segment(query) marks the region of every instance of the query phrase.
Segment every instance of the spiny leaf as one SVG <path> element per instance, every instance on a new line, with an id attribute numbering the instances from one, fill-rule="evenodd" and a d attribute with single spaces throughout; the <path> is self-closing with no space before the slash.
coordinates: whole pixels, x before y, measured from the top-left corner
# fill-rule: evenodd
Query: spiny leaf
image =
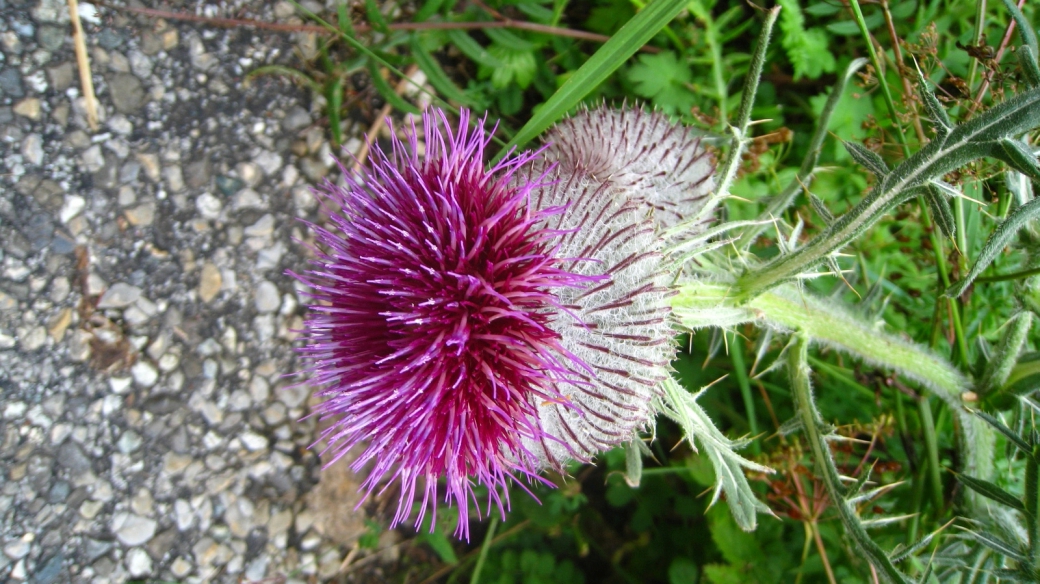
<path id="1" fill-rule="evenodd" d="M 983 532 L 969 532 L 974 539 L 983 545 L 1007 557 L 1016 561 L 1024 561 L 1026 558 L 1025 554 L 1007 542 L 997 536 Z"/>
<path id="2" fill-rule="evenodd" d="M 913 555 L 930 544 L 939 531 L 936 531 L 929 534 L 910 545 L 905 547 L 900 544 L 888 555 L 893 563 L 898 563 Z"/>
<path id="3" fill-rule="evenodd" d="M 981 495 L 997 502 L 1007 507 L 1020 511 L 1024 511 L 1025 507 L 1022 501 L 993 483 L 963 474 L 961 474 L 956 477 L 963 484 Z"/>
<path id="4" fill-rule="evenodd" d="M 810 192 L 809 195 L 810 203 L 816 213 L 824 222 L 828 226 L 834 222 L 834 216 L 819 197 Z"/>
<path id="5" fill-rule="evenodd" d="M 962 295 L 976 278 L 1001 254 L 1004 248 L 1016 235 L 1019 229 L 1035 218 L 1040 215 L 1040 199 L 1035 199 L 1015 210 L 991 235 L 988 239 L 968 274 L 958 282 L 944 292 L 945 296 L 956 298 Z"/>
<path id="6" fill-rule="evenodd" d="M 1010 170 L 1005 173 L 1005 183 L 1009 191 L 1013 194 L 1018 205 L 1023 205 L 1033 199 L 1033 191 L 1032 184 L 1028 177 L 1021 173 L 1013 170 Z"/>
<path id="7" fill-rule="evenodd" d="M 1020 140 L 1008 138 L 999 141 L 999 147 L 994 153 L 995 156 L 1008 164 L 1018 171 L 1028 176 L 1035 181 L 1040 182 L 1040 162 L 1038 162 L 1037 157 L 1032 148 Z"/>
<path id="8" fill-rule="evenodd" d="M 857 163 L 864 167 L 879 178 L 884 178 L 890 170 L 888 166 L 880 156 L 860 143 L 851 141 L 843 141 L 842 144 Z"/>
<path id="9" fill-rule="evenodd" d="M 929 88 L 928 82 L 919 68 L 916 69 L 917 74 L 918 92 L 920 97 L 928 112 L 928 114 L 933 123 L 936 134 L 938 139 L 944 139 L 949 133 L 953 126 L 946 110 L 939 101 L 935 95 Z"/>
<path id="10" fill-rule="evenodd" d="M 946 198 L 942 196 L 939 188 L 933 184 L 929 184 L 924 187 L 924 196 L 931 212 L 931 216 L 933 220 L 939 227 L 941 232 L 946 238 L 951 239 L 956 235 L 956 221 L 949 203 Z"/>
<path id="11" fill-rule="evenodd" d="M 985 395 L 1005 384 L 1009 377 L 1013 368 L 1017 362 L 1032 325 L 1032 312 L 1022 311 L 1015 315 L 1005 328 L 1000 343 L 986 368 L 977 385 L 977 393 Z"/>
<path id="12" fill-rule="evenodd" d="M 1033 449 L 1023 438 L 1009 428 L 1001 421 L 988 413 L 980 411 L 974 411 L 975 414 L 1003 435 L 1024 454 L 1029 457 L 1033 457 Z"/>

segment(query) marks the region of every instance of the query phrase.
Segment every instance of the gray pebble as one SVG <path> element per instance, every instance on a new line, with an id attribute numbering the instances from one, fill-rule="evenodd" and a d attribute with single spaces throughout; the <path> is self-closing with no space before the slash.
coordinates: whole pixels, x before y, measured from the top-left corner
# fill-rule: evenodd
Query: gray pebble
<path id="1" fill-rule="evenodd" d="M 97 307 L 101 309 L 112 308 L 123 308 L 135 303 L 138 299 L 142 297 L 142 291 L 139 287 L 120 282 L 113 285 L 109 288 L 105 292 L 99 301 Z"/>
<path id="2" fill-rule="evenodd" d="M 115 108 L 119 113 L 130 114 L 136 113 L 145 104 L 146 94 L 140 79 L 129 73 L 121 73 L 113 76 L 109 83 L 110 97 Z"/>
<path id="3" fill-rule="evenodd" d="M 293 132 L 304 128 L 308 126 L 313 122 L 308 111 L 299 106 L 294 106 L 288 113 L 282 122 L 283 129 L 289 132 Z"/>
<path id="4" fill-rule="evenodd" d="M 91 461 L 84 453 L 81 447 L 75 441 L 67 441 L 58 448 L 56 459 L 59 465 L 67 469 L 73 473 L 84 473 L 91 470 Z"/>
<path id="5" fill-rule="evenodd" d="M 113 514 L 110 527 L 120 542 L 129 547 L 142 545 L 151 539 L 155 533 L 157 526 L 156 521 L 133 514 L 124 512 Z"/>
<path id="6" fill-rule="evenodd" d="M 22 78 L 17 69 L 13 67 L 8 67 L 0 71 L 0 92 L 12 98 L 18 99 L 25 96 Z"/>
<path id="7" fill-rule="evenodd" d="M 44 25 L 39 28 L 36 35 L 37 41 L 43 49 L 50 51 L 55 51 L 61 47 L 64 42 L 66 34 L 65 30 L 56 26 Z"/>
<path id="8" fill-rule="evenodd" d="M 254 296 L 255 305 L 259 313 L 271 313 L 277 310 L 280 304 L 280 294 L 277 287 L 272 283 L 265 280 L 258 285 Z"/>

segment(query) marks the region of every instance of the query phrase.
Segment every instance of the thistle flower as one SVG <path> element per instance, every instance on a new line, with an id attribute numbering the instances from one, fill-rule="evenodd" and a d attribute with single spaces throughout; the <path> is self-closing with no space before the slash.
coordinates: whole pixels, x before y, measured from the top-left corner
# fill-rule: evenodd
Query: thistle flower
<path id="1" fill-rule="evenodd" d="M 658 200 L 647 192 L 631 197 L 631 186 L 672 181 L 667 172 L 615 182 L 609 175 L 593 175 L 593 165 L 568 157 L 581 149 L 518 154 L 487 169 L 483 156 L 490 139 L 481 120 L 471 132 L 468 112 L 462 110 L 458 129 L 452 130 L 444 113 L 434 109 L 423 116 L 425 156 L 421 156 L 414 126 L 406 144 L 393 137 L 389 154 L 375 147 L 368 167 L 340 188 L 327 183 L 321 195 L 331 212 L 328 226 L 311 225 L 321 247 L 313 268 L 295 277 L 310 286 L 312 301 L 300 352 L 307 363 L 305 370 L 323 398 L 316 415 L 335 422 L 324 432 L 333 463 L 356 445 L 364 448 L 351 466 L 356 472 L 373 465 L 361 488 L 369 494 L 384 480 L 401 484 L 395 525 L 409 517 L 417 489 L 423 492 L 416 527 L 436 500 L 442 478 L 446 502 L 459 506 L 458 534 L 468 537 L 468 505 L 475 483 L 489 487 L 488 512 L 494 503 L 503 514 L 508 505 L 507 481 L 547 482 L 537 474 L 547 465 L 560 469 L 568 459 L 588 460 L 593 454 L 628 440 L 652 419 L 650 405 L 674 353 L 668 316 L 668 277 L 661 268 L 661 239 L 649 208 Z M 698 148 L 688 140 L 681 149 Z"/>

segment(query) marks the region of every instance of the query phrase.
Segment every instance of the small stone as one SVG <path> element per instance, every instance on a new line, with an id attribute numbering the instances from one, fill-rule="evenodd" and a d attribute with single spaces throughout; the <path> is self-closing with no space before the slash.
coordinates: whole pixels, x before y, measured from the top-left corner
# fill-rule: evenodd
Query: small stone
<path id="1" fill-rule="evenodd" d="M 92 466 L 91 460 L 85 455 L 79 444 L 73 441 L 67 441 L 58 448 L 56 459 L 59 465 L 74 473 L 85 473 L 91 470 Z"/>
<path id="2" fill-rule="evenodd" d="M 264 173 L 266 175 L 271 176 L 278 172 L 282 167 L 283 161 L 281 156 L 273 152 L 267 150 L 263 150 L 253 158 L 256 163 Z"/>
<path id="3" fill-rule="evenodd" d="M 57 504 L 64 503 L 68 498 L 71 491 L 71 485 L 66 481 L 60 480 L 53 484 L 51 488 L 48 492 L 47 499 L 48 503 L 53 504 Z"/>
<path id="4" fill-rule="evenodd" d="M 130 370 L 135 382 L 139 387 L 148 388 L 154 386 L 158 379 L 158 372 L 154 366 L 146 361 L 137 361 Z"/>
<path id="5" fill-rule="evenodd" d="M 266 209 L 267 205 L 256 191 L 250 188 L 246 188 L 237 192 L 234 197 L 233 206 L 233 210 L 252 209 Z"/>
<path id="6" fill-rule="evenodd" d="M 136 514 L 143 516 L 147 516 L 153 513 L 154 500 L 151 494 L 147 489 L 141 488 L 137 492 L 131 501 L 131 507 Z"/>
<path id="7" fill-rule="evenodd" d="M 15 540 L 4 546 L 3 550 L 5 555 L 13 560 L 17 560 L 23 558 L 28 555 L 31 550 L 31 544 L 34 539 L 33 534 L 27 533 L 20 538 Z"/>
<path id="8" fill-rule="evenodd" d="M 278 401 L 265 409 L 262 414 L 264 421 L 271 426 L 276 426 L 281 423 L 286 419 L 286 406 Z"/>
<path id="9" fill-rule="evenodd" d="M 13 106 L 12 111 L 16 114 L 20 115 L 34 121 L 38 121 L 41 117 L 41 103 L 40 99 L 33 97 L 29 98 L 25 98 Z"/>
<path id="10" fill-rule="evenodd" d="M 208 219 L 214 220 L 218 218 L 222 209 L 222 202 L 216 197 L 209 193 L 204 193 L 196 198 L 196 207 L 202 217 Z"/>
<path id="11" fill-rule="evenodd" d="M 221 289 L 222 283 L 222 278 L 219 270 L 212 262 L 206 262 L 202 267 L 199 287 L 198 291 L 200 299 L 204 302 L 207 303 L 214 299 Z"/>
<path id="12" fill-rule="evenodd" d="M 163 174 L 168 188 L 170 192 L 175 193 L 183 191 L 185 187 L 182 170 L 179 165 L 173 164 L 175 165 L 166 166 L 163 170 Z"/>
<path id="13" fill-rule="evenodd" d="M 117 442 L 117 448 L 124 454 L 129 454 L 140 448 L 143 442 L 142 437 L 132 430 L 126 430 Z"/>
<path id="14" fill-rule="evenodd" d="M 9 67 L 0 71 L 0 92 L 12 98 L 18 99 L 25 96 L 22 78 L 17 69 L 13 67 Z"/>
<path id="15" fill-rule="evenodd" d="M 140 164 L 142 170 L 144 171 L 147 178 L 154 183 L 157 183 L 160 178 L 161 172 L 161 168 L 157 154 L 149 153 L 141 153 L 136 155 L 137 160 Z"/>
<path id="16" fill-rule="evenodd" d="M 294 106 L 288 113 L 282 122 L 282 128 L 289 132 L 293 132 L 304 128 L 310 125 L 312 121 L 310 114 L 303 108 L 299 106 Z"/>
<path id="17" fill-rule="evenodd" d="M 273 234 L 275 221 L 273 215 L 269 213 L 264 215 L 252 225 L 249 226 L 244 229 L 244 234 L 251 237 L 269 237 Z"/>
<path id="18" fill-rule="evenodd" d="M 60 342 L 64 337 L 66 331 L 72 320 L 72 309 L 65 307 L 59 313 L 48 322 L 48 332 L 55 342 Z"/>
<path id="19" fill-rule="evenodd" d="M 110 527 L 120 541 L 125 545 L 130 547 L 142 545 L 152 538 L 157 528 L 157 522 L 153 520 L 129 513 L 121 512 L 113 515 L 112 519 L 110 523 Z"/>
<path id="20" fill-rule="evenodd" d="M 44 154 L 42 137 L 37 133 L 27 135 L 22 144 L 22 154 L 26 163 L 36 166 L 40 166 L 43 162 Z"/>
<path id="21" fill-rule="evenodd" d="M 79 513 L 84 519 L 91 520 L 95 518 L 104 506 L 104 503 L 100 501 L 88 500 L 80 504 Z"/>
<path id="22" fill-rule="evenodd" d="M 251 380 L 249 389 L 252 400 L 258 403 L 263 403 L 268 400 L 270 392 L 269 383 L 262 377 L 256 374 Z"/>
<path id="23" fill-rule="evenodd" d="M 100 145 L 96 144 L 86 149 L 81 155 L 81 160 L 84 170 L 89 173 L 93 173 L 97 172 L 103 168 L 105 163 L 104 157 Z"/>
<path id="24" fill-rule="evenodd" d="M 59 213 L 59 218 L 62 223 L 67 223 L 74 217 L 78 215 L 85 208 L 86 202 L 83 196 L 76 195 L 66 195 L 65 198 L 64 203 Z"/>
<path id="25" fill-rule="evenodd" d="M 177 557 L 170 566 L 171 573 L 176 577 L 183 578 L 191 573 L 193 569 L 193 565 L 182 557 Z"/>
<path id="26" fill-rule="evenodd" d="M 131 225 L 144 227 L 151 225 L 154 220 L 155 212 L 155 203 L 145 203 L 136 207 L 126 210 L 124 214 Z"/>
<path id="27" fill-rule="evenodd" d="M 125 114 L 134 114 L 145 104 L 146 94 L 139 78 L 129 73 L 117 73 L 109 82 L 110 97 L 117 112 Z"/>
<path id="28" fill-rule="evenodd" d="M 18 338 L 20 346 L 24 351 L 34 351 L 42 347 L 46 343 L 47 333 L 46 329 L 41 325 L 36 327 L 27 327 L 18 330 Z"/>
<path id="29" fill-rule="evenodd" d="M 51 87 L 57 92 L 62 93 L 67 89 L 73 85 L 75 72 L 72 63 L 65 62 L 47 69 L 47 74 Z"/>
<path id="30" fill-rule="evenodd" d="M 263 176 L 263 173 L 257 165 L 250 162 L 242 162 L 236 165 L 236 170 L 241 180 L 249 187 L 255 187 L 259 183 Z"/>
<path id="31" fill-rule="evenodd" d="M 151 574 L 152 570 L 152 559 L 144 549 L 138 548 L 133 548 L 127 553 L 126 560 L 126 566 L 131 576 L 136 577 L 142 577 Z"/>
<path id="32" fill-rule="evenodd" d="M 116 114 L 109 119 L 106 124 L 108 128 L 118 135 L 127 136 L 131 134 L 134 126 L 124 114 Z"/>
<path id="33" fill-rule="evenodd" d="M 271 282 L 264 280 L 257 287 L 254 299 L 257 310 L 261 313 L 270 313 L 276 311 L 280 304 L 280 294 L 277 287 Z"/>
<path id="34" fill-rule="evenodd" d="M 99 301 L 97 307 L 101 309 L 112 308 L 124 308 L 136 302 L 142 295 L 142 291 L 139 287 L 120 282 L 113 285 L 105 292 Z"/>
<path id="35" fill-rule="evenodd" d="M 253 452 L 268 448 L 269 442 L 267 438 L 253 432 L 246 432 L 240 436 L 243 446 L 248 450 Z"/>

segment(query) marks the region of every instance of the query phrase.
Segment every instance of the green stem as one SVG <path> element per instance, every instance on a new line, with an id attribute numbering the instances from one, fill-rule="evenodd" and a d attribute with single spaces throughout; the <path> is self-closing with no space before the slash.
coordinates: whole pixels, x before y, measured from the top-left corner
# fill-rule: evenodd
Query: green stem
<path id="1" fill-rule="evenodd" d="M 991 276 L 981 277 L 976 278 L 975 281 L 977 283 L 996 282 L 1016 280 L 1028 278 L 1036 275 L 1040 275 L 1040 267 L 1037 267 L 1021 271 Z"/>
<path id="2" fill-rule="evenodd" d="M 919 411 L 927 454 L 929 481 L 931 485 L 931 496 L 936 515 L 940 515 L 944 506 L 943 493 L 936 432 L 929 398 L 923 395 L 918 402 Z"/>
<path id="3" fill-rule="evenodd" d="M 1025 498 L 1026 511 L 1025 515 L 1030 543 L 1030 555 L 1034 570 L 1040 569 L 1040 521 L 1037 516 L 1040 505 L 1038 499 L 1040 495 L 1040 486 L 1038 486 L 1038 475 L 1040 471 L 1038 467 L 1038 457 L 1040 457 L 1040 445 L 1034 445 L 1032 455 L 1026 459 Z"/>
<path id="4" fill-rule="evenodd" d="M 855 19 L 866 44 L 871 62 L 873 66 L 888 110 L 897 133 L 898 140 L 902 147 L 905 156 L 910 156 L 910 150 L 903 130 L 898 118 L 897 111 L 890 89 L 885 81 L 880 61 L 859 4 L 859 0 L 850 0 L 850 5 Z"/>
<path id="5" fill-rule="evenodd" d="M 805 332 L 814 343 L 827 346 L 853 356 L 878 367 L 896 371 L 905 378 L 912 380 L 944 402 L 954 413 L 960 426 L 961 450 L 964 462 L 963 472 L 986 479 L 992 471 L 992 434 L 981 420 L 971 414 L 963 407 L 962 394 L 971 388 L 971 382 L 945 359 L 920 346 L 877 330 L 840 306 L 798 290 L 792 286 L 779 286 L 743 304 L 733 296 L 731 286 L 694 281 L 682 285 L 672 301 L 673 313 L 682 325 L 693 329 L 709 326 L 731 327 L 750 322 L 780 330 Z"/>
<path id="6" fill-rule="evenodd" d="M 756 414 L 755 406 L 745 364 L 741 339 L 737 334 L 726 334 L 730 335 L 729 349 L 735 376 L 741 391 L 749 427 L 750 434 L 752 439 L 750 446 L 752 454 L 757 455 L 761 453 L 761 447 L 757 439 L 759 433 Z"/>
<path id="7" fill-rule="evenodd" d="M 823 422 L 813 402 L 809 376 L 810 372 L 807 364 L 809 340 L 804 333 L 795 335 L 794 344 L 788 351 L 788 370 L 797 413 L 810 446 L 817 472 L 822 478 L 832 504 L 841 517 L 846 532 L 864 554 L 871 565 L 890 581 L 902 583 L 911 582 L 892 563 L 885 552 L 870 538 L 855 511 L 846 498 L 847 490 L 842 483 L 826 439 L 819 430 Z"/>
<path id="8" fill-rule="evenodd" d="M 470 584 L 479 584 L 481 574 L 486 558 L 499 523 L 499 517 L 496 515 L 492 515 L 489 525 L 487 533 L 484 540 L 472 575 L 470 580 Z"/>

